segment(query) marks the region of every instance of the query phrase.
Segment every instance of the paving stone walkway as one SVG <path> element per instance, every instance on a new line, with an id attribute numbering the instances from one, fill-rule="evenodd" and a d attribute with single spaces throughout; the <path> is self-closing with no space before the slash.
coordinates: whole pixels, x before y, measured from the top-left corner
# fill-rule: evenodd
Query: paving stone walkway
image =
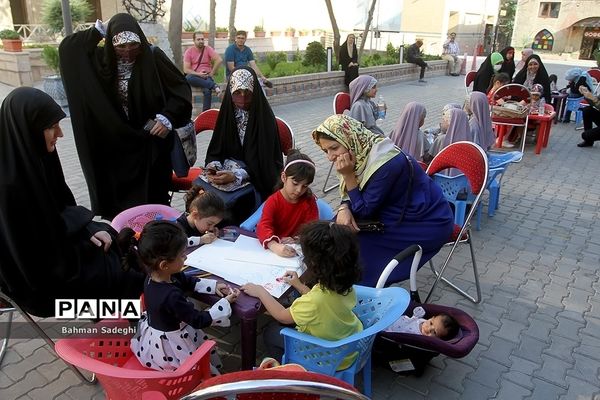
<path id="1" fill-rule="evenodd" d="M 481 231 L 474 231 L 474 244 L 481 277 L 483 301 L 475 306 L 441 283 L 436 291 L 432 302 L 460 308 L 474 317 L 480 327 L 480 341 L 469 355 L 462 359 L 452 359 L 442 355 L 434 358 L 421 378 L 401 376 L 380 367 L 373 368 L 373 399 L 523 399 L 600 400 L 600 223 L 600 181 L 593 178 L 600 164 L 600 145 L 582 149 L 576 147 L 580 134 L 571 123 L 554 125 L 548 147 L 537 157 L 529 145 L 522 163 L 510 166 L 503 180 L 499 210 L 493 218 L 483 215 Z M 52 353 L 42 340 L 18 338 L 10 341 L 8 352 L 0 370 L 0 399 L 100 399 L 104 396 L 99 386 L 86 386 Z M 406 82 L 379 88 L 388 103 L 388 117 L 383 124 L 384 131 L 390 131 L 404 105 L 410 101 L 420 101 L 426 104 L 428 111 L 425 127 L 439 124 L 440 109 L 448 102 L 461 102 L 464 97 L 463 77 L 439 77 L 430 79 L 426 85 Z M 274 107 L 274 112 L 291 124 L 296 136 L 296 144 L 316 162 L 321 172 L 312 187 L 314 191 L 332 204 L 337 204 L 338 195 L 335 190 L 324 196 L 320 192 L 329 163 L 310 138 L 310 132 L 332 112 L 332 96 Z M 89 198 L 74 147 L 70 122 L 67 118 L 63 123 L 65 138 L 59 142 L 58 149 L 68 182 L 80 204 L 89 206 Z M 225 357 L 225 369 L 229 371 L 239 368 L 239 331 L 237 326 L 229 330 L 211 330 L 217 339 L 222 352 L 232 354 Z M 464 247 L 454 258 L 448 274 L 473 289 L 468 249 Z M 418 274 L 419 286 L 425 294 L 433 281 L 431 272 L 424 267 Z M 561 77 L 569 66 L 562 64 L 546 64 L 549 71 Z M 204 154 L 208 137 L 200 138 L 200 155 Z M 182 196 L 176 195 L 173 206 L 182 209 Z M 4 98 L 11 88 L 0 85 L 0 95 Z M 259 324 L 261 328 L 269 319 L 262 317 Z M 263 356 L 259 337 L 259 358 Z M 441 253 L 434 260 L 439 262 L 443 258 Z"/>

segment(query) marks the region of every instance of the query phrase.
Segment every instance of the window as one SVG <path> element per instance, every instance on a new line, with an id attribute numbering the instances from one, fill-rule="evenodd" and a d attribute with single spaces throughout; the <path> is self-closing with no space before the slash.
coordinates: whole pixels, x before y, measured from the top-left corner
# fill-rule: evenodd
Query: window
<path id="1" fill-rule="evenodd" d="M 544 18 L 558 18 L 559 13 L 560 9 L 560 2 L 541 2 L 540 4 L 538 16 Z"/>
<path id="2" fill-rule="evenodd" d="M 548 30 L 544 29 L 537 34 L 532 44 L 532 49 L 545 50 L 552 50 L 553 44 L 553 36 Z"/>

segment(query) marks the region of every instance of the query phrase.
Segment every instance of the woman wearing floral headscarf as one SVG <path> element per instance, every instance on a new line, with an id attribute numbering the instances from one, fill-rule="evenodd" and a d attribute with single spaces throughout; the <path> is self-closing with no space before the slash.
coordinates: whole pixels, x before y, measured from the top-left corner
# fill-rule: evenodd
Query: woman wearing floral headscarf
<path id="1" fill-rule="evenodd" d="M 423 248 L 422 265 L 434 256 L 450 236 L 454 225 L 452 212 L 440 189 L 426 174 L 412 157 L 401 152 L 390 139 L 373 134 L 359 122 L 345 115 L 333 115 L 325 120 L 312 134 L 314 142 L 326 153 L 329 160 L 333 162 L 340 178 L 340 194 L 342 202 L 337 211 L 336 222 L 353 228 L 358 232 L 363 268 L 362 284 L 374 286 L 380 274 L 392 257 L 405 248 L 416 243 Z M 408 278 L 411 260 L 407 260 L 395 269 L 387 282 L 401 281 Z M 383 232 L 359 231 L 357 221 L 369 219 L 380 221 L 384 225 Z"/>
<path id="2" fill-rule="evenodd" d="M 363 123 L 366 128 L 377 134 L 384 135 L 384 132 L 376 124 L 378 110 L 377 106 L 373 100 L 377 94 L 377 80 L 371 76 L 367 75 L 361 75 L 352 81 L 349 86 L 350 92 L 350 102 L 351 106 L 349 115 L 355 119 Z"/>
<path id="3" fill-rule="evenodd" d="M 252 68 L 244 66 L 234 70 L 230 76 L 213 134 L 207 150 L 205 171 L 217 171 L 203 177 L 214 186 L 221 190 L 232 191 L 249 183 L 253 185 L 263 202 L 273 193 L 283 166 L 283 161 L 277 126 L 274 114 L 262 90 L 256 74 Z M 255 210 L 254 204 L 245 204 L 240 209 L 236 210 L 234 220 L 240 223 Z"/>
<path id="4" fill-rule="evenodd" d="M 173 143 L 173 130 L 189 123 L 191 115 L 191 90 L 184 76 L 159 48 L 152 48 L 138 23 L 131 15 L 122 13 L 112 17 L 106 27 L 99 20 L 93 28 L 67 36 L 61 43 L 59 49 L 62 77 L 68 99 L 77 150 L 87 184 L 94 213 L 110 219 L 123 210 L 140 204 L 157 203 L 168 204 L 172 169 L 170 154 Z M 101 47 L 97 45 L 104 37 L 106 43 Z"/>
<path id="5" fill-rule="evenodd" d="M 390 135 L 390 139 L 400 148 L 405 152 L 417 160 L 422 162 L 424 154 L 429 150 L 429 143 L 426 138 L 424 133 L 420 129 L 423 125 L 427 113 L 424 105 L 417 102 L 411 102 L 406 105 L 399 118 L 394 129 Z"/>

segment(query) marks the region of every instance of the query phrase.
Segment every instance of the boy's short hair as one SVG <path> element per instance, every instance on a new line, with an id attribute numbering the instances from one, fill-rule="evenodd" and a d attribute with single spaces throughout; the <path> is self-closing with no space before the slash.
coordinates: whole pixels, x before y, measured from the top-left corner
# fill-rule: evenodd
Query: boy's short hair
<path id="1" fill-rule="evenodd" d="M 236 36 L 241 35 L 245 37 L 246 39 L 247 37 L 247 32 L 244 30 L 239 30 L 237 31 L 236 32 Z"/>
<path id="2" fill-rule="evenodd" d="M 504 84 L 505 83 L 509 83 L 511 80 L 508 74 L 504 72 L 498 72 L 500 73 L 496 73 L 494 76 L 493 82 L 499 82 Z"/>

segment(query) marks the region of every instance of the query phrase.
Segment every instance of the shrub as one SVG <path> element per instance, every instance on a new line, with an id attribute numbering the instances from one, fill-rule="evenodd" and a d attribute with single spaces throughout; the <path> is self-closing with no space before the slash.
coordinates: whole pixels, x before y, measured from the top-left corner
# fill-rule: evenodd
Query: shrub
<path id="1" fill-rule="evenodd" d="M 596 60 L 597 64 L 597 65 L 600 69 L 600 50 L 598 49 L 596 50 L 594 50 L 592 54 L 593 58 Z"/>
<path id="2" fill-rule="evenodd" d="M 64 26 L 61 5 L 61 0 L 45 0 L 42 7 L 42 21 L 49 26 L 51 30 L 58 32 L 62 30 Z M 70 6 L 71 16 L 73 23 L 85 22 L 88 17 L 92 14 L 92 9 L 89 3 L 85 0 L 70 0 Z"/>
<path id="3" fill-rule="evenodd" d="M 275 70 L 278 63 L 287 61 L 287 57 L 286 53 L 282 52 L 269 52 L 266 57 L 266 61 L 272 71 Z"/>
<path id="4" fill-rule="evenodd" d="M 19 33 L 14 30 L 10 29 L 7 29 L 0 31 L 0 39 L 15 40 L 21 39 Z"/>
<path id="5" fill-rule="evenodd" d="M 41 55 L 42 58 L 47 65 L 55 74 L 59 74 L 59 55 L 58 48 L 53 46 L 46 45 L 43 48 Z"/>
<path id="6" fill-rule="evenodd" d="M 228 32 L 228 28 L 224 27 L 217 27 L 216 30 L 216 32 Z"/>
<path id="7" fill-rule="evenodd" d="M 262 25 L 258 25 L 254 27 L 253 31 L 256 32 L 264 32 L 264 27 Z"/>
<path id="8" fill-rule="evenodd" d="M 315 41 L 308 43 L 304 57 L 303 64 L 305 66 L 318 66 L 325 65 L 327 61 L 327 57 L 326 52 L 323 46 L 320 42 Z"/>

